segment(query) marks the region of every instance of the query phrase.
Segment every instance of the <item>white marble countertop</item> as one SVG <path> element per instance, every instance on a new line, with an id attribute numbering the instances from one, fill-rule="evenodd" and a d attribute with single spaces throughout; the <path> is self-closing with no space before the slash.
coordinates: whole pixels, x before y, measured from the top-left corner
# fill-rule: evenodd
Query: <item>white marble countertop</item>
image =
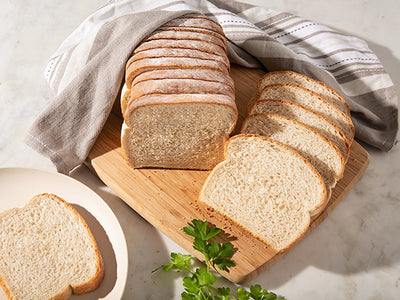
<path id="1" fill-rule="evenodd" d="M 264 287 L 290 299 L 400 299 L 400 145 L 396 145 L 388 154 L 366 146 L 371 158 L 370 165 L 358 183 L 327 219 L 305 239 L 278 262 L 247 285 L 259 283 Z M 55 171 L 50 161 L 36 153 L 23 143 L 23 138 L 31 123 L 50 101 L 50 92 L 42 74 L 48 59 L 62 42 L 87 16 L 106 2 L 102 0 L 82 1 L 39 0 L 35 1 L 13 0 L 1 0 L 0 8 L 0 167 L 29 167 Z M 400 26 L 398 0 L 369 1 L 365 0 L 332 0 L 321 5 L 321 0 L 293 0 L 279 1 L 247 0 L 246 2 L 294 13 L 302 17 L 317 21 L 364 39 L 376 53 L 391 76 L 400 96 L 400 41 L 398 33 Z M 101 196 L 114 212 L 124 230 L 128 246 L 129 260 L 129 272 L 123 299 L 179 299 L 182 290 L 180 280 L 163 273 L 152 274 L 151 270 L 167 261 L 171 251 L 184 252 L 181 248 L 149 224 L 131 209 L 85 167 L 79 167 L 71 176 L 87 185 Z M 221 284 L 229 285 L 224 279 Z"/>

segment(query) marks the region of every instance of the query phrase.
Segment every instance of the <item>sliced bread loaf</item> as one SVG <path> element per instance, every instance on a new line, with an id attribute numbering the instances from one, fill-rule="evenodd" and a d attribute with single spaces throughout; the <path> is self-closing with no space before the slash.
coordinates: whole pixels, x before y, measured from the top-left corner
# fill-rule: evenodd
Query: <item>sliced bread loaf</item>
<path id="1" fill-rule="evenodd" d="M 247 133 L 258 134 L 278 141 L 284 144 L 298 152 L 311 163 L 322 176 L 328 189 L 333 188 L 336 184 L 338 180 L 342 177 L 344 168 L 344 160 L 338 148 L 333 143 L 311 128 L 293 119 L 273 114 L 255 114 L 247 117 L 243 123 L 241 133 Z"/>
<path id="2" fill-rule="evenodd" d="M 331 103 L 314 92 L 297 85 L 289 84 L 274 84 L 265 87 L 260 93 L 256 100 L 269 99 L 277 99 L 294 102 L 319 114 L 326 118 L 336 125 L 344 134 L 349 144 L 353 141 L 354 135 L 354 127 L 350 117 L 345 114 Z M 256 113 L 258 105 L 254 105 L 253 112 Z"/>
<path id="3" fill-rule="evenodd" d="M 350 110 L 348 105 L 344 98 L 337 92 L 333 89 L 329 87 L 324 83 L 313 79 L 302 74 L 297 73 L 290 71 L 277 71 L 267 73 L 264 77 L 259 80 L 257 89 L 259 91 L 263 90 L 266 86 L 279 83 L 284 84 L 286 83 L 298 85 L 315 92 L 330 102 L 338 108 L 347 115 L 350 116 Z"/>
<path id="4" fill-rule="evenodd" d="M 326 195 L 326 188 L 320 175 L 310 163 L 295 151 L 277 141 L 256 135 L 237 135 L 229 139 L 226 146 L 225 159 L 212 170 L 204 185 L 199 197 L 200 207 L 205 206 L 214 210 L 225 216 L 277 251 L 283 251 L 291 247 L 301 238 L 308 228 L 310 223 L 310 212 L 317 210 L 323 205 Z"/>
<path id="5" fill-rule="evenodd" d="M 324 117 L 302 106 L 292 102 L 280 100 L 258 100 L 249 111 L 249 115 L 256 114 L 275 114 L 284 116 L 298 121 L 310 127 L 318 132 L 327 139 L 332 141 L 339 149 L 345 162 L 347 161 L 349 150 L 349 146 L 346 138 L 337 126 Z"/>
<path id="6" fill-rule="evenodd" d="M 148 167 L 190 169 L 210 169 L 223 159 L 224 145 L 236 123 L 237 113 L 233 80 L 229 74 L 230 67 L 226 49 L 227 42 L 221 27 L 216 23 L 204 16 L 191 15 L 172 20 L 145 38 L 126 65 L 126 87 L 128 91 L 122 95 L 121 104 L 125 124 L 121 132 L 121 145 L 127 161 L 133 168 Z M 200 48 L 196 49 L 197 44 Z"/>
<path id="7" fill-rule="evenodd" d="M 32 198 L 24 208 L 16 208 L 3 212 L 0 216 L 0 283 L 9 299 L 67 299 L 72 294 L 81 294 L 89 292 L 97 288 L 101 283 L 104 272 L 102 259 L 93 236 L 85 221 L 72 206 L 57 196 L 50 194 L 41 194 Z"/>

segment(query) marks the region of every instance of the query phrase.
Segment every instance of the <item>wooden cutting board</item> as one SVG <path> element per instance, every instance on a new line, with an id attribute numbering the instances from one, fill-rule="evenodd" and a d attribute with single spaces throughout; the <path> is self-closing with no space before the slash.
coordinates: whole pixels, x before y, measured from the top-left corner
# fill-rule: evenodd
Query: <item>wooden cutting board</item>
<path id="1" fill-rule="evenodd" d="M 115 107 L 90 153 L 88 157 L 87 163 L 103 182 L 107 185 L 132 208 L 149 222 L 193 255 L 203 260 L 202 256 L 192 248 L 192 238 L 184 233 L 182 228 L 193 219 L 207 220 L 212 224 L 223 230 L 223 234 L 219 237 L 220 241 L 231 241 L 236 251 L 233 258 L 237 265 L 228 272 L 220 272 L 223 276 L 232 281 L 238 283 L 246 282 L 254 278 L 286 253 L 278 253 L 273 249 L 232 224 L 216 213 L 205 212 L 199 209 L 196 202 L 200 190 L 209 172 L 205 171 L 153 169 L 131 169 L 124 160 L 120 145 L 120 133 L 122 122 L 122 118 L 119 107 Z M 350 155 L 342 178 L 334 189 L 331 199 L 322 213 L 312 219 L 307 235 L 326 218 L 357 182 L 365 170 L 369 162 L 369 155 L 358 143 L 353 142 Z M 231 75 L 235 82 L 237 102 L 240 116 L 237 128 L 242 123 L 248 101 L 255 92 L 257 81 L 265 72 L 261 70 L 232 66 Z"/>

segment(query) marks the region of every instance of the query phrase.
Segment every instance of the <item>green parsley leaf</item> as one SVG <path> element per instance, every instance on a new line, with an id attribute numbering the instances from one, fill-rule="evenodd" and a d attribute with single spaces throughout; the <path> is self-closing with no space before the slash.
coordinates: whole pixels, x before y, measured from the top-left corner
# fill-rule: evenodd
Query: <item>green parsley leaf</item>
<path id="1" fill-rule="evenodd" d="M 194 277 L 185 277 L 183 280 L 183 285 L 184 287 L 186 292 L 193 293 L 197 293 L 201 288 L 199 285 L 197 277 L 193 276 Z"/>
<path id="2" fill-rule="evenodd" d="M 242 287 L 239 288 L 235 291 L 237 292 L 235 292 L 238 297 L 238 300 L 246 300 L 250 299 L 250 293 L 242 288 Z"/>
<path id="3" fill-rule="evenodd" d="M 216 280 L 216 277 L 205 268 L 202 267 L 198 268 L 193 276 L 197 278 L 199 286 L 205 286 L 214 284 Z"/>

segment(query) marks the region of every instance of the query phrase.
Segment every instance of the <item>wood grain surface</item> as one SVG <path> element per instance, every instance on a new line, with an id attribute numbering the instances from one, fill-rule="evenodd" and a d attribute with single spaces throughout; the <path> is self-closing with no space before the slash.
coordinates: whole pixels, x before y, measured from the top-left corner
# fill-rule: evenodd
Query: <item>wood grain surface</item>
<path id="1" fill-rule="evenodd" d="M 182 228 L 193 219 L 199 219 L 206 220 L 223 230 L 223 234 L 219 237 L 219 241 L 229 241 L 233 244 L 236 251 L 233 258 L 237 265 L 228 272 L 219 272 L 226 278 L 237 283 L 243 283 L 253 279 L 287 253 L 278 253 L 273 249 L 216 213 L 201 209 L 197 204 L 197 197 L 209 172 L 207 171 L 157 169 L 132 169 L 124 159 L 120 144 L 120 134 L 122 122 L 122 117 L 118 106 L 116 106 L 106 123 L 88 157 L 87 163 L 103 182 L 107 185 L 132 208 L 154 226 L 186 250 L 201 260 L 205 259 L 199 253 L 192 248 L 192 238 L 184 233 Z M 346 165 L 343 178 L 338 182 L 326 207 L 319 215 L 313 217 L 306 236 L 327 217 L 332 210 L 339 204 L 360 178 L 369 163 L 369 155 L 357 142 L 353 142 L 350 151 L 350 156 Z M 256 90 L 257 81 L 265 72 L 259 69 L 248 69 L 232 65 L 231 75 L 235 83 L 236 97 L 239 113 L 239 120 L 236 128 L 239 128 L 246 113 L 247 103 L 254 94 Z"/>

